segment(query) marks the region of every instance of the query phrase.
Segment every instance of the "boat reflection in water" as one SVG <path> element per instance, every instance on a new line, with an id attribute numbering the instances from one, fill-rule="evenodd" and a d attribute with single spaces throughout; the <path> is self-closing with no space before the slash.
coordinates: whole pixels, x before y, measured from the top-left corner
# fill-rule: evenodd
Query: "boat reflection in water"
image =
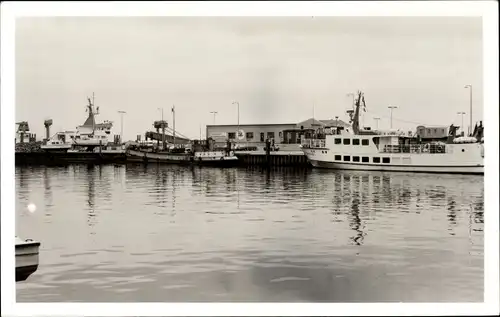
<path id="1" fill-rule="evenodd" d="M 25 283 L 17 283 L 17 301 L 268 301 L 275 302 L 303 301 L 318 302 L 430 301 L 483 301 L 484 189 L 483 176 L 419 174 L 313 169 L 205 168 L 160 164 L 129 164 L 124 166 L 105 165 L 91 169 L 84 166 L 70 166 L 67 171 L 60 168 L 16 168 L 16 206 L 23 206 L 45 193 L 45 184 L 50 184 L 52 201 L 38 217 L 22 217 L 26 211 L 18 207 L 20 236 L 35 237 L 44 243 L 43 265 Z M 60 239 L 71 233 L 79 239 Z"/>

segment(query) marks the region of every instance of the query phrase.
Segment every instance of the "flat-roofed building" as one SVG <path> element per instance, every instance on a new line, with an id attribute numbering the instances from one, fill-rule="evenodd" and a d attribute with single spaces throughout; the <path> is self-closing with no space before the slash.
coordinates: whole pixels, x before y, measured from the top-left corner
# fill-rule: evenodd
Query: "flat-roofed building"
<path id="1" fill-rule="evenodd" d="M 274 139 L 276 143 L 281 143 L 283 136 L 283 130 L 294 128 L 296 127 L 296 123 L 291 123 L 287 124 L 250 124 L 230 125 L 206 125 L 206 136 L 215 140 L 217 146 L 224 146 L 228 139 L 232 142 L 238 144 L 239 146 L 260 147 L 264 146 L 267 139 Z M 238 126 L 239 128 L 239 133 L 237 134 Z"/>
<path id="2" fill-rule="evenodd" d="M 273 139 L 276 145 L 296 145 L 294 146 L 280 146 L 280 149 L 299 150 L 299 146 L 302 137 L 307 133 L 315 131 L 319 128 L 342 126 L 350 126 L 341 120 L 317 120 L 312 118 L 298 123 L 259 124 L 239 124 L 239 133 L 237 133 L 238 125 L 206 125 L 206 137 L 214 139 L 216 146 L 225 146 L 228 139 L 240 147 L 257 147 L 259 150 L 263 148 L 267 139 Z"/>

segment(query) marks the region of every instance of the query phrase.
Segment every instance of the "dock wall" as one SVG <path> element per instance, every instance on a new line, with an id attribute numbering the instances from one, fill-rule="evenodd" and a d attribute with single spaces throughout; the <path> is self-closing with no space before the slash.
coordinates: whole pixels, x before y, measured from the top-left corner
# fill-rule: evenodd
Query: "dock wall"
<path id="1" fill-rule="evenodd" d="M 268 154 L 264 152 L 244 153 L 234 153 L 240 161 L 240 166 L 276 166 L 305 167 L 309 166 L 306 156 L 301 152 L 296 151 L 292 152 L 283 152 L 280 151 L 276 152 L 272 152 Z"/>
<path id="2" fill-rule="evenodd" d="M 34 152 L 17 152 L 15 155 L 15 165 L 48 165 L 71 164 L 101 164 L 124 163 L 126 162 L 127 158 L 125 154 L 104 153 L 94 153 L 90 152 L 84 153 L 56 153 Z"/>
<path id="3" fill-rule="evenodd" d="M 15 165 L 42 165 L 65 164 L 106 164 L 136 162 L 143 162 L 142 158 L 138 159 L 133 157 L 128 157 L 124 154 L 101 153 L 57 153 L 35 152 L 17 152 L 15 155 Z M 295 151 L 280 151 L 267 153 L 263 151 L 251 151 L 247 152 L 234 153 L 239 158 L 238 166 L 249 167 L 253 166 L 292 167 L 306 167 L 310 166 L 305 155 L 301 152 Z"/>

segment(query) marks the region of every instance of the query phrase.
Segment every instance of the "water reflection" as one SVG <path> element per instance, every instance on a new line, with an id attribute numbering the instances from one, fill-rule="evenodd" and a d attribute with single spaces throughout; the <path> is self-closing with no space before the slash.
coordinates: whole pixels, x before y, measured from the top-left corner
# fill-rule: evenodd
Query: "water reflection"
<path id="1" fill-rule="evenodd" d="M 87 182 L 86 186 L 87 192 L 87 203 L 88 207 L 87 216 L 87 222 L 90 228 L 91 228 L 91 233 L 95 235 L 95 231 L 93 229 L 97 222 L 95 206 L 95 175 L 94 175 L 96 167 L 93 165 L 88 165 L 86 168 L 86 176 Z"/>
<path id="2" fill-rule="evenodd" d="M 40 270 L 23 285 L 18 285 L 18 298 L 22 301 L 50 300 L 119 301 L 129 300 L 150 301 L 357 301 L 448 300 L 482 300 L 482 268 L 484 213 L 483 177 L 443 176 L 438 178 L 433 175 L 293 169 L 286 168 L 270 169 L 224 169 L 140 164 L 123 166 L 73 166 L 68 170 L 54 168 L 16 169 L 16 209 L 39 196 L 51 209 L 53 222 L 45 223 L 37 218 L 18 222 L 24 232 L 31 232 L 48 247 Z M 72 233 L 79 239 L 60 239 Z"/>
<path id="3" fill-rule="evenodd" d="M 350 224 L 351 228 L 355 231 L 355 235 L 350 239 L 357 245 L 361 245 L 363 242 L 365 234 L 364 233 L 361 229 L 361 219 L 359 215 L 359 200 L 356 196 L 352 201 L 351 212 L 352 210 L 351 217 L 352 215 Z"/>

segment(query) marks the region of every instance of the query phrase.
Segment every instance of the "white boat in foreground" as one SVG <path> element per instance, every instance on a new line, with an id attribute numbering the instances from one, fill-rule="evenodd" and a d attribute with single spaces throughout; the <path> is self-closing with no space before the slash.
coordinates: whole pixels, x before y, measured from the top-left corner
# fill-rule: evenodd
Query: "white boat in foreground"
<path id="1" fill-rule="evenodd" d="M 23 240 L 16 236 L 15 254 L 16 264 L 16 282 L 24 281 L 38 269 L 39 261 L 39 250 L 40 242 L 29 240 Z"/>
<path id="2" fill-rule="evenodd" d="M 484 174 L 484 145 L 482 135 L 482 123 L 472 137 L 455 138 L 456 127 L 450 129 L 449 142 L 423 142 L 417 137 L 410 133 L 406 134 L 393 131 L 386 133 L 367 131 L 360 131 L 358 122 L 360 99 L 364 97 L 359 93 L 356 109 L 350 111 L 354 132 L 343 131 L 339 129 L 330 133 L 318 133 L 312 138 L 303 140 L 301 147 L 313 167 L 337 169 L 410 172 L 456 173 L 465 174 Z"/>

